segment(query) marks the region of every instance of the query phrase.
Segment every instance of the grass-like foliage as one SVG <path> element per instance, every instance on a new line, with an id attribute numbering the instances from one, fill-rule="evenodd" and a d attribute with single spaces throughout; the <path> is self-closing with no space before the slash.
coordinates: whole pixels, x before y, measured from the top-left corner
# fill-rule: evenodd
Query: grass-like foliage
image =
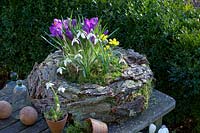
<path id="1" fill-rule="evenodd" d="M 47 42 L 56 48 L 63 52 L 63 61 L 61 62 L 57 72 L 61 74 L 65 73 L 65 77 L 66 77 L 72 81 L 83 82 L 106 83 L 104 82 L 109 81 L 108 78 L 116 78 L 115 75 L 120 76 L 123 66 L 120 62 L 120 57 L 114 52 L 113 48 L 119 45 L 119 41 L 114 38 L 109 38 L 113 33 L 107 34 L 110 32 L 106 28 L 101 25 L 101 21 L 98 20 L 98 17 L 94 17 L 90 19 L 78 17 L 78 19 L 66 18 L 68 19 L 54 19 L 54 21 L 50 27 L 50 34 L 46 34 L 52 39 L 50 40 L 42 36 Z"/>

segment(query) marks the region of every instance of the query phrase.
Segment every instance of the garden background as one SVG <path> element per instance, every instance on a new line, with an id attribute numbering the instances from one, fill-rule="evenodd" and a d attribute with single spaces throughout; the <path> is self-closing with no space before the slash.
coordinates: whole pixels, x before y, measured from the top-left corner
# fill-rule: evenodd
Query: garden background
<path id="1" fill-rule="evenodd" d="M 115 34 L 116 38 L 120 41 L 120 45 L 125 48 L 132 48 L 140 53 L 145 54 L 150 62 L 150 66 L 154 73 L 156 79 L 155 88 L 175 98 L 177 102 L 176 109 L 164 118 L 164 123 L 172 130 L 177 132 L 186 131 L 200 132 L 200 57 L 200 9 L 194 7 L 192 3 L 181 0 L 50 0 L 46 1 L 42 0 L 1 0 L 0 3 L 0 88 L 9 80 L 8 76 L 11 71 L 17 72 L 23 80 L 30 72 L 35 62 L 40 62 L 44 60 L 47 55 L 55 50 L 40 37 L 49 31 L 49 27 L 54 18 L 65 18 L 71 15 L 73 10 L 73 16 L 81 15 L 88 18 L 97 16 L 101 18 L 104 24 L 107 24 L 108 29 L 112 31 L 117 28 L 120 28 Z"/>

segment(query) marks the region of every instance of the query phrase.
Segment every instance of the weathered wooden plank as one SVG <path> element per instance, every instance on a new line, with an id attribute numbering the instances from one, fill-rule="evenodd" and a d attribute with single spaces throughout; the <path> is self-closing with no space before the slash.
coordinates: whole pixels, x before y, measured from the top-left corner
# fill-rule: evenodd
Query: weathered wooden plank
<path id="1" fill-rule="evenodd" d="M 25 124 L 24 126 L 20 121 L 16 121 L 18 122 L 14 123 L 11 125 L 1 130 L 0 132 L 5 133 L 17 133 L 22 130 L 26 128 Z"/>
<path id="2" fill-rule="evenodd" d="M 3 132 L 7 133 L 11 132 L 12 133 L 17 133 L 25 129 L 26 128 L 33 127 L 31 126 L 26 126 L 19 121 L 21 120 L 17 120 L 16 122 L 12 124 L 1 130 L 0 129 L 0 133 L 2 132 L 3 133 Z M 41 114 L 36 123 L 40 122 L 42 119 Z"/>
<path id="3" fill-rule="evenodd" d="M 48 127 L 45 120 L 44 119 L 40 119 L 42 120 L 33 125 L 28 127 L 25 129 L 19 132 L 20 133 L 39 133 L 43 131 L 48 128 Z"/>
<path id="4" fill-rule="evenodd" d="M 19 114 L 20 109 L 16 110 L 13 110 L 11 116 L 10 117 L 6 119 L 0 120 L 0 130 L 8 126 L 12 125 L 12 124 L 17 122 L 19 120 L 14 118 L 14 117 L 18 112 Z M 0 133 L 1 133 L 1 132 L 0 131 Z"/>
<path id="5" fill-rule="evenodd" d="M 0 130 L 8 126 L 12 125 L 12 124 L 17 122 L 18 120 L 13 117 L 18 113 L 19 113 L 19 110 L 13 110 L 11 116 L 10 117 L 6 119 L 0 120 Z"/>
<path id="6" fill-rule="evenodd" d="M 0 131 L 1 133 L 1 129 L 2 129 L 12 124 L 17 122 L 17 119 L 14 119 L 11 115 L 10 117 L 6 119 L 0 120 Z"/>
<path id="7" fill-rule="evenodd" d="M 40 132 L 43 133 L 51 133 L 50 129 L 48 129 L 50 128 L 46 129 Z"/>

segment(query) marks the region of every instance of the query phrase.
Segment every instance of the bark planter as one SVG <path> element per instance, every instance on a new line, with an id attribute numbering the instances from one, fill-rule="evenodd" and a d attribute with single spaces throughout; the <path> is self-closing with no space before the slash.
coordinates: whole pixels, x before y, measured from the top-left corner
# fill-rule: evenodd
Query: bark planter
<path id="1" fill-rule="evenodd" d="M 61 105 L 61 109 L 65 110 L 72 114 L 75 119 L 79 120 L 83 120 L 91 117 L 105 122 L 107 123 L 112 122 L 118 122 L 123 121 L 130 117 L 135 116 L 144 110 L 148 107 L 148 102 L 151 92 L 152 88 L 153 74 L 150 68 L 146 57 L 138 53 L 131 49 L 126 50 L 118 47 L 117 51 L 123 55 L 123 60 L 129 65 L 123 71 L 119 77 L 111 81 L 107 85 L 103 86 L 96 84 L 85 83 L 83 84 L 72 83 L 57 74 L 58 65 L 61 61 L 63 59 L 63 55 L 61 51 L 57 51 L 49 55 L 42 63 L 38 64 L 36 63 L 33 68 L 27 79 L 29 92 L 32 98 L 32 102 L 38 111 L 44 112 L 45 108 L 50 107 L 53 103 L 52 96 L 51 92 L 46 91 L 45 87 L 45 83 L 49 81 L 53 82 L 56 89 L 60 86 L 66 88 L 65 92 L 61 94 L 61 93 L 58 94 Z"/>
<path id="2" fill-rule="evenodd" d="M 46 119 L 47 124 L 50 129 L 52 133 L 62 133 L 64 128 L 67 121 L 68 115 L 66 115 L 63 119 L 58 121 L 54 121 Z"/>

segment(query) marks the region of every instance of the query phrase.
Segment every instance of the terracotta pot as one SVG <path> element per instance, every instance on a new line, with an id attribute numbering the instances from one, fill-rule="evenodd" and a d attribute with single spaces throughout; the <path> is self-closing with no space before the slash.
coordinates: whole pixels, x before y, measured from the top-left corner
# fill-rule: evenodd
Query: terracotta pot
<path id="1" fill-rule="evenodd" d="M 61 119 L 63 120 L 57 121 L 56 122 L 51 120 L 46 119 L 47 124 L 50 129 L 52 133 L 62 133 L 64 128 L 67 121 L 68 115 L 66 115 L 65 118 Z"/>
<path id="2" fill-rule="evenodd" d="M 108 128 L 107 124 L 103 122 L 92 118 L 88 118 L 87 120 L 86 118 L 86 122 L 90 122 L 89 123 L 92 129 L 92 133 L 108 133 Z"/>

